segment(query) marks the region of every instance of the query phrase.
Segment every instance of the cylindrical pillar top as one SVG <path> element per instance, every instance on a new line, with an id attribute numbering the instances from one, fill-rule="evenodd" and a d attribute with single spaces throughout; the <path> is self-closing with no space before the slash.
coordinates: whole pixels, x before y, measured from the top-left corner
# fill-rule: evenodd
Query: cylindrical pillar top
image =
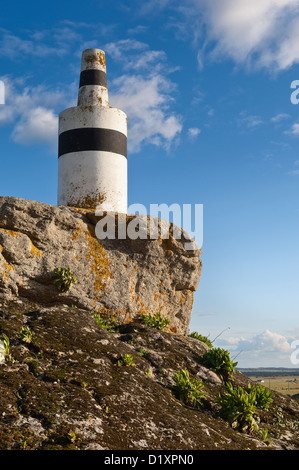
<path id="1" fill-rule="evenodd" d="M 93 106 L 98 105 L 105 106 L 109 106 L 107 82 L 105 52 L 99 49 L 87 49 L 82 52 L 81 67 L 80 80 L 78 98 L 78 106 Z"/>
<path id="2" fill-rule="evenodd" d="M 81 71 L 93 69 L 101 70 L 106 73 L 106 67 L 105 52 L 99 49 L 98 49 L 92 48 L 94 49 L 87 49 L 82 52 L 81 69 Z"/>

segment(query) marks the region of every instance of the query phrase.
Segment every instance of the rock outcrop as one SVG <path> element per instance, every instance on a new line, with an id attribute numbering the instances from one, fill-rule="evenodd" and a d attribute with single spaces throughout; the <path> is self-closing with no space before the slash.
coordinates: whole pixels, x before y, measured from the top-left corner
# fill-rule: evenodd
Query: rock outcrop
<path id="1" fill-rule="evenodd" d="M 201 272 L 200 250 L 193 241 L 193 249 L 185 249 L 186 243 L 190 243 L 187 234 L 180 229 L 180 239 L 172 237 L 173 226 L 167 232 L 167 237 L 161 238 L 161 220 L 149 217 L 121 216 L 126 230 L 135 226 L 137 231 L 145 238 L 126 237 L 122 239 L 107 239 L 99 241 L 97 227 L 101 218 L 91 211 L 60 206 L 54 206 L 38 202 L 9 197 L 0 197 L 0 295 L 11 300 L 15 298 L 37 299 L 46 305 L 61 304 L 74 305 L 106 315 L 116 316 L 123 321 L 129 321 L 141 314 L 160 314 L 170 320 L 169 328 L 172 332 L 186 334 L 189 326 L 194 292 L 197 288 Z M 56 268 L 69 268 L 77 282 L 67 294 L 58 291 L 53 282 Z M 108 222 L 108 226 L 121 230 L 120 215 L 115 219 L 111 212 L 103 215 Z M 159 222 L 160 230 L 156 238 L 151 238 L 151 224 Z M 144 221 L 149 223 L 144 227 Z"/>
<path id="2" fill-rule="evenodd" d="M 295 400 L 274 392 L 269 410 L 257 410 L 258 432 L 239 432 L 221 417 L 216 399 L 224 390 L 223 378 L 208 366 L 202 358 L 209 349 L 207 344 L 187 335 L 193 292 L 197 287 L 201 268 L 200 249 L 185 250 L 186 233 L 179 242 L 173 238 L 106 240 L 99 243 L 96 234 L 99 218 L 92 212 L 3 197 L 0 201 L 0 350 L 0 450 L 97 450 L 111 452 L 119 450 L 257 450 L 274 449 L 299 449 L 299 433 L 298 428 L 299 406 Z M 173 390 L 175 373 L 187 369 L 190 378 L 202 382 L 201 406 L 197 408 L 185 403 Z M 70 268 L 77 281 L 69 292 L 61 292 L 53 282 L 58 267 Z M 167 332 L 145 324 L 139 313 L 155 315 L 158 311 L 170 321 Z M 246 386 L 252 381 L 236 370 L 231 379 L 233 386 Z M 265 440 L 263 432 L 268 431 L 270 443 Z M 125 221 L 127 226 L 134 218 L 129 216 Z"/>

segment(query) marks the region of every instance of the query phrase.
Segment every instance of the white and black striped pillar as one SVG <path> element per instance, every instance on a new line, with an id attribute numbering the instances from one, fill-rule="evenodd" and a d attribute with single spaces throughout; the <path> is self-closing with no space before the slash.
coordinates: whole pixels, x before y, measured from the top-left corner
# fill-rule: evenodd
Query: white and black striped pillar
<path id="1" fill-rule="evenodd" d="M 59 114 L 58 185 L 58 205 L 62 205 L 107 211 L 127 213 L 127 117 L 124 112 L 116 108 L 109 107 L 106 73 L 105 53 L 98 49 L 88 49 L 82 52 L 82 57 L 78 101 L 78 106 L 66 109 Z"/>

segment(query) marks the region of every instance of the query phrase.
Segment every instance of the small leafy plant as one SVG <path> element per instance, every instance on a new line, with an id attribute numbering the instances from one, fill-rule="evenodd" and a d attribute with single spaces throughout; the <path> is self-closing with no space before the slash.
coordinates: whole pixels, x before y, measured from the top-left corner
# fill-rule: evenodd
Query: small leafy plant
<path id="1" fill-rule="evenodd" d="M 208 345 L 211 349 L 212 347 L 212 343 L 208 338 L 208 337 L 202 335 L 197 332 L 192 332 L 189 336 L 196 339 L 201 341 Z"/>
<path id="2" fill-rule="evenodd" d="M 160 312 L 158 312 L 154 315 L 148 314 L 141 314 L 141 318 L 142 322 L 146 324 L 147 326 L 162 330 L 169 324 L 169 319 L 165 318 L 163 318 Z"/>
<path id="3" fill-rule="evenodd" d="M 69 292 L 74 284 L 78 282 L 77 281 L 75 277 L 73 277 L 72 273 L 70 269 L 71 268 L 57 268 L 55 272 L 56 274 L 56 278 L 52 281 L 61 292 Z"/>
<path id="4" fill-rule="evenodd" d="M 117 361 L 117 365 L 120 366 L 135 366 L 133 357 L 132 356 L 128 354 L 121 355 L 121 358 Z"/>
<path id="5" fill-rule="evenodd" d="M 273 395 L 272 391 L 263 386 L 259 384 L 254 384 L 256 385 L 249 385 L 244 389 L 250 394 L 252 390 L 255 393 L 256 401 L 255 403 L 257 407 L 261 409 L 268 410 L 270 405 L 272 402 L 272 395 Z"/>
<path id="6" fill-rule="evenodd" d="M 107 318 L 102 317 L 100 313 L 96 312 L 94 312 L 94 317 L 98 325 L 102 328 L 111 333 L 116 331 L 119 325 L 119 324 L 113 316 L 110 316 Z"/>
<path id="7" fill-rule="evenodd" d="M 191 406 L 197 408 L 201 407 L 202 403 L 201 399 L 206 393 L 202 391 L 203 387 L 202 380 L 190 379 L 189 373 L 187 369 L 182 369 L 176 372 L 173 377 L 175 384 L 172 388 L 173 393 L 178 399 Z"/>
<path id="8" fill-rule="evenodd" d="M 8 337 L 4 332 L 2 335 L 2 336 L 1 340 L 3 344 L 3 350 L 4 360 L 9 359 L 10 359 L 10 341 Z"/>
<path id="9" fill-rule="evenodd" d="M 206 366 L 213 370 L 222 378 L 225 383 L 230 380 L 234 373 L 237 362 L 234 363 L 230 358 L 229 352 L 221 348 L 212 348 L 204 354 L 202 358 L 202 363 Z"/>
<path id="10" fill-rule="evenodd" d="M 32 341 L 33 334 L 28 325 L 24 327 L 23 326 L 19 335 L 21 341 L 27 343 L 31 343 Z"/>
<path id="11" fill-rule="evenodd" d="M 240 432 L 257 433 L 259 428 L 258 423 L 258 418 L 255 412 L 256 410 L 256 395 L 253 389 L 248 393 L 244 388 L 240 387 L 233 388 L 233 386 L 230 382 L 225 385 L 225 392 L 217 397 L 216 402 L 221 406 L 219 414 L 224 419 L 235 429 L 242 431 Z"/>

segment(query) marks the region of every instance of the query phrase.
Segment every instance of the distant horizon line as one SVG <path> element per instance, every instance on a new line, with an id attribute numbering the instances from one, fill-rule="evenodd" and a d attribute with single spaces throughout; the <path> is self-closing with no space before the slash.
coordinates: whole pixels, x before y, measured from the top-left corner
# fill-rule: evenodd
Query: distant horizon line
<path id="1" fill-rule="evenodd" d="M 298 371 L 299 373 L 299 367 L 294 367 L 294 368 L 275 366 L 277 367 L 267 366 L 261 366 L 259 367 L 237 367 L 234 369 L 239 370 L 287 370 Z"/>

